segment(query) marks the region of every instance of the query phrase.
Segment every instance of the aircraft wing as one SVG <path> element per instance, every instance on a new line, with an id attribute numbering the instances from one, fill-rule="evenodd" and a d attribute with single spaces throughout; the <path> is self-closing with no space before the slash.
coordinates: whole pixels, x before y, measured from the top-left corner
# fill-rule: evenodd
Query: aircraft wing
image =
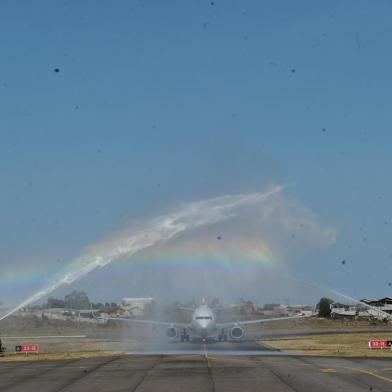
<path id="1" fill-rule="evenodd" d="M 218 324 L 218 328 L 229 328 L 231 327 L 245 325 L 262 323 L 275 321 L 286 320 L 301 319 L 310 317 L 314 315 L 315 314 L 308 314 L 310 315 L 289 316 L 280 317 L 272 318 L 267 318 L 252 320 L 248 320 L 232 322 Z"/>
<path id="2" fill-rule="evenodd" d="M 98 317 L 94 315 L 94 318 L 102 320 L 127 321 L 126 322 L 142 324 L 171 327 L 185 328 L 189 328 L 192 326 L 189 324 L 173 322 L 158 321 L 150 320 L 135 319 L 119 317 Z"/>

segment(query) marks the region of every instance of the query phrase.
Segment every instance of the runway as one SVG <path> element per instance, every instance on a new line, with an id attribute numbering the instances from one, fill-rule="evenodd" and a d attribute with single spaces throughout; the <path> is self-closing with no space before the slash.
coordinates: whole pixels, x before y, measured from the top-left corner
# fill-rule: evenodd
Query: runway
<path id="1" fill-rule="evenodd" d="M 0 391 L 74 392 L 79 391 L 95 392 L 102 391 L 166 391 L 170 392 L 183 391 L 189 392 L 198 391 L 242 391 L 275 391 L 279 392 L 296 391 L 392 391 L 392 367 L 390 359 L 299 357 L 261 347 L 252 342 L 228 343 L 217 344 L 176 344 L 174 349 L 163 351 L 159 354 L 147 348 L 143 354 L 130 354 L 118 356 L 60 361 L 6 362 L 0 363 Z"/>

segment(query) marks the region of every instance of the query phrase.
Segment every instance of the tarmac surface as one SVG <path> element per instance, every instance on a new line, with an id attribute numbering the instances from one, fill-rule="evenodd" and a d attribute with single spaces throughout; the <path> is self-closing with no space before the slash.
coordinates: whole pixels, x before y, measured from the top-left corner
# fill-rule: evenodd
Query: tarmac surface
<path id="1" fill-rule="evenodd" d="M 311 357 L 296 356 L 264 347 L 252 341 L 219 343 L 162 343 L 138 352 L 132 352 L 125 355 L 57 361 L 3 362 L 0 366 L 0 391 L 38 391 L 42 392 L 105 391 L 168 391 L 173 392 L 214 391 L 278 391 L 392 391 L 392 364 L 390 359 Z"/>

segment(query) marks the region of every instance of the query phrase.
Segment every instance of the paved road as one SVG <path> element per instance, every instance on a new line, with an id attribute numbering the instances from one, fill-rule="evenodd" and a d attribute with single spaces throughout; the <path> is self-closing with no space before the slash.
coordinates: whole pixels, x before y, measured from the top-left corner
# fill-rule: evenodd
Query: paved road
<path id="1" fill-rule="evenodd" d="M 113 357 L 82 359 L 67 361 L 45 361 L 9 363 L 0 363 L 0 391 L 81 392 L 118 391 L 143 392 L 152 391 L 169 392 L 218 391 L 226 392 L 235 391 L 274 391 L 278 392 L 297 391 L 392 391 L 392 364 L 390 359 L 350 359 L 290 356 L 283 353 L 261 348 L 250 342 L 243 343 L 197 344 L 176 345 L 175 349 L 159 355 L 148 349 L 143 355 L 132 354 Z"/>

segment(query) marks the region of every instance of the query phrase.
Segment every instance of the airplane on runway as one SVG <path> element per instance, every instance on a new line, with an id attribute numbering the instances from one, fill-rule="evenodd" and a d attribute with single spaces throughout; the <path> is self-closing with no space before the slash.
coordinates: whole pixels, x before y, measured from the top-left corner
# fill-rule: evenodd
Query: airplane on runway
<path id="1" fill-rule="evenodd" d="M 193 311 L 191 323 L 182 323 L 147 320 L 141 320 L 117 317 L 97 317 L 93 314 L 95 318 L 106 320 L 126 321 L 134 323 L 154 325 L 157 326 L 165 326 L 167 337 L 174 339 L 180 336 L 181 342 L 190 341 L 190 333 L 197 338 L 201 338 L 204 343 L 210 338 L 218 338 L 219 341 L 228 341 L 228 335 L 231 339 L 236 340 L 244 338 L 245 332 L 242 326 L 251 324 L 255 324 L 280 320 L 289 320 L 309 317 L 313 314 L 294 316 L 289 316 L 273 318 L 230 322 L 222 323 L 217 323 L 214 311 L 203 299 L 202 304 Z"/>

